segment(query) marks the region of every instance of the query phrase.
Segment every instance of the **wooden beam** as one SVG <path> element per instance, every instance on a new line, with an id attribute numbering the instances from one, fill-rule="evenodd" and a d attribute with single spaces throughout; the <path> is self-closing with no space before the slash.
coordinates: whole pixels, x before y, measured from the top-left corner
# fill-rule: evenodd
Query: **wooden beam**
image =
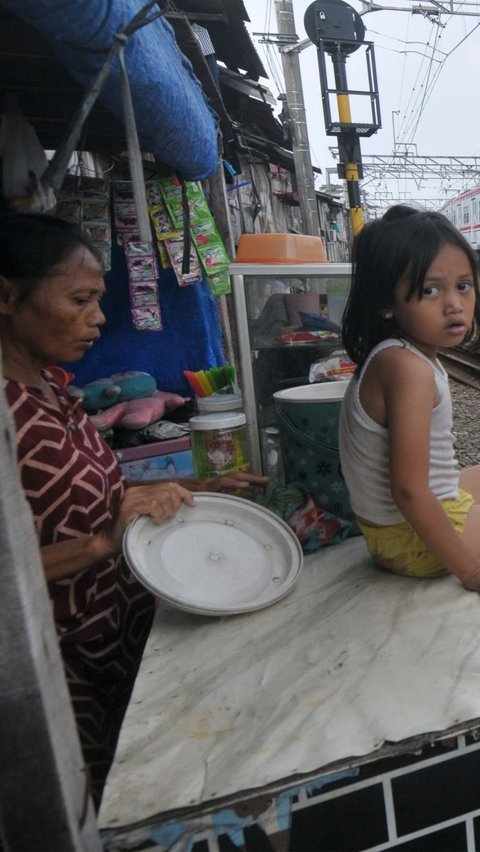
<path id="1" fill-rule="evenodd" d="M 170 11 L 164 13 L 166 18 L 187 18 L 188 20 L 208 22 L 216 22 L 228 24 L 228 19 L 226 15 L 213 13 L 199 13 L 190 11 L 188 12 L 177 12 L 168 10 Z"/>

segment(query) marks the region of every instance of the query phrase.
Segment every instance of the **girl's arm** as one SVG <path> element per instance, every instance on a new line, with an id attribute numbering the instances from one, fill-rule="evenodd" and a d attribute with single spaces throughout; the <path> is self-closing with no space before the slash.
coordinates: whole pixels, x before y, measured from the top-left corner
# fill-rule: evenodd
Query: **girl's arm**
<path id="1" fill-rule="evenodd" d="M 480 589 L 480 571 L 478 578 L 472 580 L 472 576 L 480 565 L 479 557 L 469 549 L 445 513 L 440 502 L 432 493 L 429 486 L 430 429 L 432 410 L 438 401 L 433 373 L 429 366 L 410 353 L 396 349 L 388 382 L 382 384 L 390 443 L 390 478 L 392 495 L 401 512 L 425 544 L 442 564 L 470 588 Z"/>

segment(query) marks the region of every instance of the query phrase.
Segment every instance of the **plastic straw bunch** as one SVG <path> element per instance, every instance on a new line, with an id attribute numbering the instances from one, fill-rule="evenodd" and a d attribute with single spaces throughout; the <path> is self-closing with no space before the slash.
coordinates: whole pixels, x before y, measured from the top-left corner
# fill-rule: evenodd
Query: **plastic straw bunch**
<path id="1" fill-rule="evenodd" d="M 186 370 L 183 372 L 195 394 L 199 397 L 209 396 L 222 390 L 229 387 L 234 388 L 236 385 L 236 376 L 235 369 L 232 365 L 228 364 L 221 367 L 214 367 L 207 370 L 202 370 L 194 372 Z"/>

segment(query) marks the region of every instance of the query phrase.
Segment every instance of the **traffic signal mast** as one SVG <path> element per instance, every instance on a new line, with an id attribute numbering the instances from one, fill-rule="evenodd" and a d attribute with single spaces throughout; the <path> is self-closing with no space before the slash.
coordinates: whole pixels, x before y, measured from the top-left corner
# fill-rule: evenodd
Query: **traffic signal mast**
<path id="1" fill-rule="evenodd" d="M 342 0 L 316 0 L 305 10 L 304 25 L 308 36 L 317 48 L 322 100 L 326 134 L 337 137 L 339 160 L 337 168 L 338 176 L 346 181 L 347 185 L 352 231 L 354 236 L 361 230 L 364 220 L 359 184 L 363 176 L 360 143 L 361 138 L 373 135 L 381 126 L 379 99 L 373 43 L 364 41 L 365 29 L 361 16 L 350 6 Z M 349 89 L 346 71 L 346 61 L 349 55 L 364 47 L 368 86 L 364 89 Z M 370 101 L 371 121 L 366 123 L 352 120 L 350 95 L 367 97 Z M 332 60 L 334 75 L 334 88 L 328 86 L 326 62 L 327 53 Z M 338 120 L 333 119 L 330 104 L 331 95 L 336 95 Z"/>

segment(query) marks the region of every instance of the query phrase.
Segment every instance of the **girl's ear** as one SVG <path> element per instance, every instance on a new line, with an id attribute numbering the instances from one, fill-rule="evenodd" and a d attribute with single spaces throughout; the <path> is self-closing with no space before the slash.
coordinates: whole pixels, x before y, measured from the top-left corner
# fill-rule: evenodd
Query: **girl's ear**
<path id="1" fill-rule="evenodd" d="M 18 295 L 17 289 L 14 282 L 4 276 L 0 275 L 0 315 L 10 315 L 14 312 L 17 301 Z"/>

